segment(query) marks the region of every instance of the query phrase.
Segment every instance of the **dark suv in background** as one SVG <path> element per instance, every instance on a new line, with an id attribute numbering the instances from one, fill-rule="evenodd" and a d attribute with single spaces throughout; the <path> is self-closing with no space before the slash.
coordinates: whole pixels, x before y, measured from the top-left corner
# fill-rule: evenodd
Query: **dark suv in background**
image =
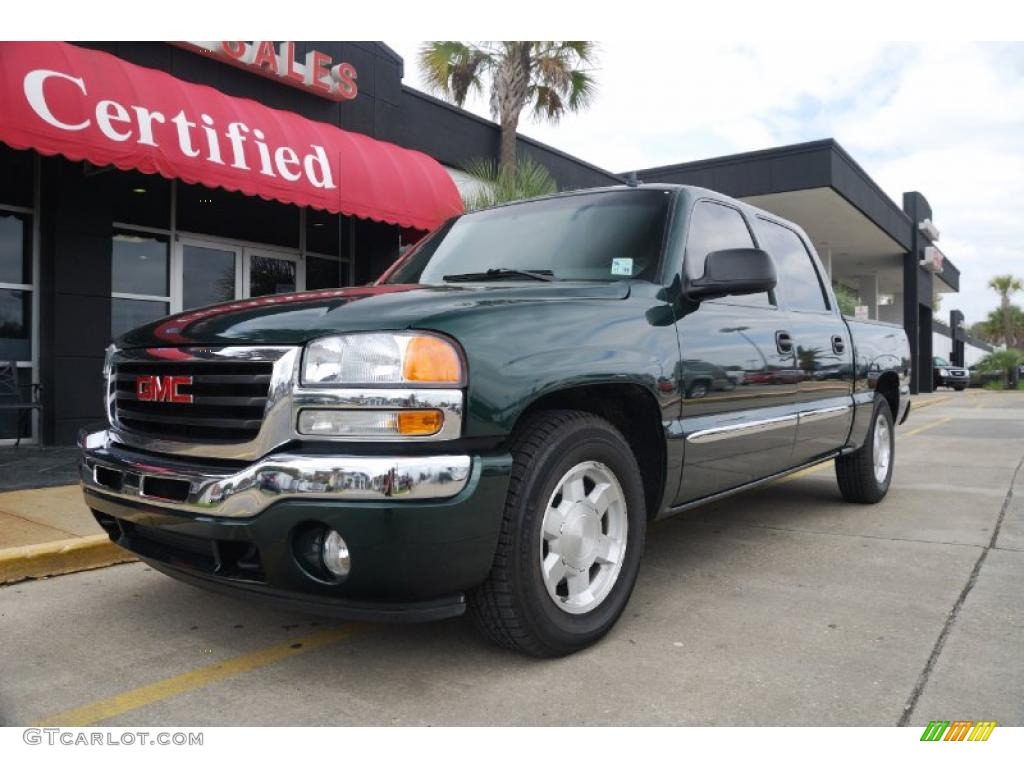
<path id="1" fill-rule="evenodd" d="M 934 387 L 947 386 L 959 391 L 966 389 L 970 383 L 970 374 L 966 368 L 952 365 L 944 357 L 933 357 L 933 379 Z"/>

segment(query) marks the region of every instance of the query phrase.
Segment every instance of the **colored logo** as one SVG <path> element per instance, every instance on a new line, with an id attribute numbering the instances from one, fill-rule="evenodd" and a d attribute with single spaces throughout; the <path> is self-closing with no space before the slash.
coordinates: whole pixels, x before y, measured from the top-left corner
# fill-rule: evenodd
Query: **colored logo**
<path id="1" fill-rule="evenodd" d="M 987 741 L 997 724 L 996 721 L 931 721 L 925 729 L 920 741 Z"/>
<path id="2" fill-rule="evenodd" d="M 166 376 L 145 375 L 136 377 L 136 396 L 139 401 L 148 402 L 166 402 L 188 404 L 193 402 L 193 395 L 179 391 L 180 386 L 192 385 L 193 381 L 192 376 Z"/>

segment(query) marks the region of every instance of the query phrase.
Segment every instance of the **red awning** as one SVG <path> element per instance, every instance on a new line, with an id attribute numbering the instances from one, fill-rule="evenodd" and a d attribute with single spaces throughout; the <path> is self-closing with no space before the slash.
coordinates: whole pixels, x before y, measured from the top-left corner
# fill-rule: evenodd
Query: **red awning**
<path id="1" fill-rule="evenodd" d="M 457 187 L 442 166 L 427 155 L 240 98 L 230 97 L 210 87 L 187 83 L 162 72 L 133 65 L 108 54 L 58 42 L 32 43 L 4 42 L 0 44 L 0 141 L 17 148 L 144 172 L 299 205 L 371 219 L 420 230 L 429 230 L 463 209 Z"/>

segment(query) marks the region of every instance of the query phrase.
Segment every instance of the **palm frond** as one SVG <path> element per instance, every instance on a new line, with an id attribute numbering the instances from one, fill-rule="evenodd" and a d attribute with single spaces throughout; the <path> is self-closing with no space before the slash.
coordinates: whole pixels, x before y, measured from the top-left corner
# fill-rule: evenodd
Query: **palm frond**
<path id="1" fill-rule="evenodd" d="M 571 74 L 571 83 L 568 104 L 569 109 L 574 112 L 585 110 L 592 104 L 596 91 L 596 82 L 591 74 L 581 70 L 574 70 Z"/>
<path id="2" fill-rule="evenodd" d="M 462 194 L 465 208 L 470 211 L 483 209 L 504 203 L 552 194 L 558 191 L 557 184 L 546 167 L 529 156 L 520 158 L 516 164 L 514 172 L 504 172 L 500 170 L 498 164 L 490 160 L 478 160 L 468 164 L 463 170 L 476 181 L 475 188 Z"/>
<path id="3" fill-rule="evenodd" d="M 482 75 L 492 62 L 491 54 L 486 50 L 477 46 L 457 41 L 432 41 L 423 45 L 419 53 L 419 60 L 428 88 L 450 100 L 459 106 L 463 106 L 470 91 L 480 92 L 483 88 Z"/>

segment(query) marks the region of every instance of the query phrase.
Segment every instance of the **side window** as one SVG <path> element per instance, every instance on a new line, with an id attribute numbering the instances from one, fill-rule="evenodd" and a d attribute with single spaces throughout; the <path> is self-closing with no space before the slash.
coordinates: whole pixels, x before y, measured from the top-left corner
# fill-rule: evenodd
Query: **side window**
<path id="1" fill-rule="evenodd" d="M 697 279 L 703 276 L 706 256 L 713 251 L 734 248 L 753 248 L 754 243 L 749 230 L 740 212 L 734 208 L 710 201 L 701 201 L 696 204 L 692 212 L 685 254 L 685 268 L 688 279 Z M 725 297 L 723 302 L 761 306 L 770 306 L 774 304 L 773 298 L 767 293 Z"/>
<path id="2" fill-rule="evenodd" d="M 792 230 L 773 222 L 758 217 L 757 222 L 758 235 L 762 247 L 770 253 L 775 262 L 778 275 L 778 281 L 790 309 L 801 311 L 828 311 L 829 307 L 823 287 L 811 256 L 800 237 Z"/>

